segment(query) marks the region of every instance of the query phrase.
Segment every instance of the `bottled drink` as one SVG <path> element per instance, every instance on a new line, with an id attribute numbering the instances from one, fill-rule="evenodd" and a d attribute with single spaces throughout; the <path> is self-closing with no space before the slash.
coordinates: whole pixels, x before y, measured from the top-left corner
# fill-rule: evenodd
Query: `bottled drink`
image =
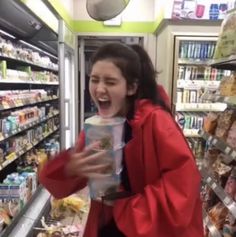
<path id="1" fill-rule="evenodd" d="M 213 20 L 217 20 L 219 17 L 219 8 L 218 4 L 217 4 L 214 3 L 210 5 L 209 16 L 210 19 Z"/>

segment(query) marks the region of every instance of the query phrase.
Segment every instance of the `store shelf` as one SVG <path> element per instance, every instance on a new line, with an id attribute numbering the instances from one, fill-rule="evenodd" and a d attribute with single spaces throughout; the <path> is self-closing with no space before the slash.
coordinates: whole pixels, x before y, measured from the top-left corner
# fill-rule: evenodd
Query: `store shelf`
<path id="1" fill-rule="evenodd" d="M 236 203 L 234 202 L 232 198 L 225 193 L 223 188 L 215 182 L 215 180 L 209 175 L 207 169 L 203 167 L 201 167 L 200 171 L 202 176 L 204 180 L 207 184 L 215 193 L 228 209 L 236 219 Z"/>
<path id="2" fill-rule="evenodd" d="M 217 89 L 219 87 L 220 83 L 220 81 L 208 80 L 177 80 L 177 88 L 194 89 L 198 89 L 202 87 L 206 88 Z"/>
<path id="3" fill-rule="evenodd" d="M 221 233 L 219 231 L 211 221 L 208 216 L 205 210 L 203 210 L 203 220 L 205 227 L 206 225 L 211 235 L 211 237 L 222 237 Z"/>
<path id="4" fill-rule="evenodd" d="M 207 101 L 218 102 L 225 103 L 231 105 L 236 105 L 236 96 L 221 96 L 217 94 L 208 94 L 207 96 L 207 94 L 203 96 L 202 99 L 202 100 Z"/>
<path id="5" fill-rule="evenodd" d="M 1 164 L 0 165 L 0 171 L 6 167 L 24 154 L 32 149 L 41 142 L 51 135 L 56 132 L 59 128 L 55 127 L 54 130 L 49 131 L 48 133 L 42 134 L 40 138 L 32 143 L 27 143 L 20 151 L 14 152 L 10 154 L 6 157 L 4 162 Z"/>
<path id="6" fill-rule="evenodd" d="M 47 67 L 43 65 L 34 63 L 30 61 L 26 61 L 21 59 L 17 59 L 12 57 L 5 56 L 7 55 L 0 54 L 0 59 L 1 59 L 13 62 L 18 64 L 19 65 L 25 65 L 32 66 L 36 69 L 42 69 L 55 72 L 58 72 L 58 68 L 55 68 Z"/>
<path id="7" fill-rule="evenodd" d="M 229 9 L 227 12 L 227 14 L 229 14 L 233 12 L 236 12 L 236 8 L 231 8 L 233 9 Z"/>
<path id="8" fill-rule="evenodd" d="M 176 106 L 176 111 L 191 111 L 196 112 L 213 111 L 220 111 L 218 112 L 224 111 L 227 107 L 228 106 L 224 103 L 177 103 Z"/>
<path id="9" fill-rule="evenodd" d="M 225 157 L 224 162 L 228 164 L 234 160 L 236 160 L 236 150 L 232 148 L 225 142 L 216 137 L 213 136 L 207 133 L 202 130 L 200 132 L 199 130 L 199 135 L 206 140 L 209 144 L 213 145 L 226 155 L 228 157 Z"/>
<path id="10" fill-rule="evenodd" d="M 8 134 L 1 134 L 0 132 L 0 142 L 1 142 L 20 133 L 29 129 L 37 125 L 50 119 L 59 115 L 59 112 L 55 112 L 55 113 L 49 115 L 43 118 L 41 118 L 32 122 L 29 123 L 25 125 L 20 128 L 16 128 L 18 129 Z"/>
<path id="11" fill-rule="evenodd" d="M 57 82 L 52 82 L 36 81 L 24 80 L 20 80 L 14 79 L 16 80 L 8 79 L 0 79 L 0 85 L 1 83 L 16 84 L 30 84 L 45 85 L 59 85 L 59 83 Z"/>
<path id="12" fill-rule="evenodd" d="M 49 198 L 49 193 L 40 185 L 34 193 L 29 201 L 22 209 L 12 221 L 10 225 L 0 233 L 0 237 L 10 237 L 10 236 L 14 237 L 19 236 L 24 237 L 27 232 L 26 233 L 25 231 L 23 235 L 18 235 L 17 232 L 14 232 L 14 236 L 12 231 L 18 227 L 22 221 L 24 222 L 21 228 L 26 229 L 29 223 L 33 220 L 32 215 L 34 209 L 34 212 L 37 212 L 37 216 L 39 215 L 40 211 L 41 210 L 42 210 L 46 203 Z M 39 198 L 43 198 L 40 201 Z M 41 209 L 36 209 L 36 208 L 40 208 Z"/>
<path id="13" fill-rule="evenodd" d="M 190 65 L 194 65 L 205 66 L 209 64 L 210 60 L 206 60 L 194 59 L 179 59 L 178 62 L 178 64 Z"/>
<path id="14" fill-rule="evenodd" d="M 45 208 L 49 205 L 50 195 L 48 191 L 41 187 L 36 196 L 28 206 L 25 211 L 23 215 L 21 215 L 17 222 L 13 225 L 11 225 L 11 227 L 8 233 L 2 233 L 4 234 L 0 237 L 19 237 L 28 236 L 28 235 L 32 230 L 34 226 L 38 220 L 42 215 L 44 212 Z"/>
<path id="15" fill-rule="evenodd" d="M 196 137 L 196 138 L 200 137 L 199 133 L 199 129 L 184 129 L 183 132 L 185 137 L 192 137 L 192 138 Z"/>
<path id="16" fill-rule="evenodd" d="M 210 66 L 218 69 L 229 70 L 234 70 L 232 71 L 236 70 L 236 55 L 235 55 L 225 58 L 217 60 L 213 60 L 210 62 Z"/>
<path id="17" fill-rule="evenodd" d="M 47 99 L 35 101 L 31 103 L 23 104 L 22 102 L 14 105 L 15 106 L 12 106 L 8 104 L 7 103 L 4 107 L 4 105 L 0 105 L 0 112 L 3 111 L 19 108 L 26 107 L 26 106 L 30 106 L 42 103 L 49 103 L 55 100 L 56 100 L 60 99 L 56 96 L 54 96 L 52 97 Z"/>

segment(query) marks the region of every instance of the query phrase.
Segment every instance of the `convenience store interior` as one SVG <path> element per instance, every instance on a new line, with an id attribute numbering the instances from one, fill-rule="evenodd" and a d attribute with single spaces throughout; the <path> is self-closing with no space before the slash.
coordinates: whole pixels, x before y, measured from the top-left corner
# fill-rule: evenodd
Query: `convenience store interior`
<path id="1" fill-rule="evenodd" d="M 45 163 L 61 150 L 70 148 L 75 144 L 77 136 L 84 126 L 84 120 L 96 114 L 96 108 L 90 97 L 88 89 L 90 59 L 94 52 L 104 43 L 119 42 L 129 45 L 138 44 L 146 49 L 158 73 L 158 83 L 164 87 L 170 99 L 173 116 L 182 130 L 193 153 L 202 178 L 202 183 L 200 192 L 203 204 L 203 213 L 204 237 L 223 237 L 224 225 L 231 225 L 235 237 L 236 201 L 236 181 L 234 185 L 235 193 L 227 192 L 226 183 L 236 170 L 236 40 L 236 1 L 221 0 L 217 1 L 211 0 L 200 1 L 196 0 L 129 0 L 117 11 L 106 9 L 93 12 L 87 5 L 87 0 L 36 0 L 0 0 L 0 7 L 0 205 L 0 237 L 35 237 L 52 230 L 57 232 L 59 227 L 55 225 L 60 221 L 73 236 L 82 237 L 89 207 L 89 191 L 85 189 L 63 200 L 55 200 L 50 194 L 38 181 L 38 175 Z M 68 226 L 74 226 L 70 230 Z"/>

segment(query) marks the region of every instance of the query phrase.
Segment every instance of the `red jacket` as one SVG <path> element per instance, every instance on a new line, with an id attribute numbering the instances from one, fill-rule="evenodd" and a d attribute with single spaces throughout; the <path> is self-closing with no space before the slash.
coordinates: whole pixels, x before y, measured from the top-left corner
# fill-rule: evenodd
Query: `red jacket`
<path id="1" fill-rule="evenodd" d="M 84 237 L 97 237 L 98 228 L 107 222 L 113 216 L 119 229 L 128 237 L 203 237 L 202 209 L 200 198 L 200 176 L 191 153 L 180 130 L 169 113 L 157 106 L 153 106 L 148 100 L 140 100 L 137 105 L 137 109 L 133 120 L 129 122 L 132 128 L 132 138 L 125 148 L 125 156 L 129 179 L 134 196 L 115 201 L 114 208 L 107 206 L 95 201 L 91 201 L 91 206 Z M 42 172 L 40 178 L 41 183 L 57 198 L 62 198 L 85 186 L 87 181 L 77 178 L 69 178 L 64 175 L 64 168 L 65 162 L 70 158 L 69 152 L 64 151 L 57 158 L 50 162 Z M 84 133 L 80 138 L 80 149 L 84 144 Z"/>

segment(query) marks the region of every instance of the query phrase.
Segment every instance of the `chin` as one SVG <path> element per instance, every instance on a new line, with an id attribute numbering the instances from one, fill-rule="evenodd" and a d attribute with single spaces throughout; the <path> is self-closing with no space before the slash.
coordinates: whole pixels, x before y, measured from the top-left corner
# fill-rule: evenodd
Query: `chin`
<path id="1" fill-rule="evenodd" d="M 119 115 L 117 114 L 119 113 L 106 112 L 108 113 L 100 112 L 99 111 L 99 115 L 104 118 L 111 118 Z"/>

